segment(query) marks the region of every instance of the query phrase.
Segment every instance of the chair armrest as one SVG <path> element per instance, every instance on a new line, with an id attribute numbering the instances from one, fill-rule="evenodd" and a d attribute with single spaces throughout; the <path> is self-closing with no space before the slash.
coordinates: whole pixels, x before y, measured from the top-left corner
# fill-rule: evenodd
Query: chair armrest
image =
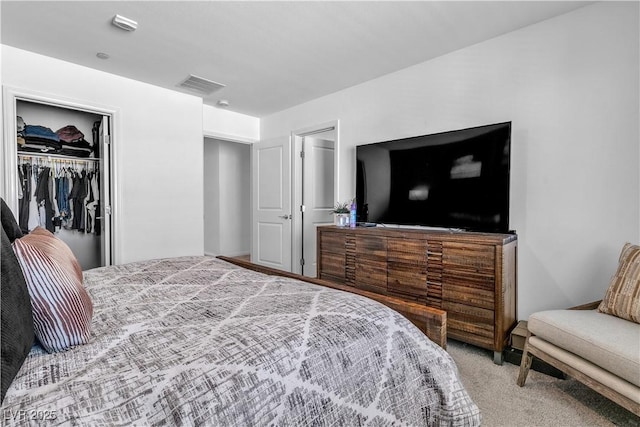
<path id="1" fill-rule="evenodd" d="M 585 304 L 568 308 L 571 310 L 590 310 L 597 309 L 601 301 L 602 300 L 597 300 L 599 301 L 592 302 Z"/>

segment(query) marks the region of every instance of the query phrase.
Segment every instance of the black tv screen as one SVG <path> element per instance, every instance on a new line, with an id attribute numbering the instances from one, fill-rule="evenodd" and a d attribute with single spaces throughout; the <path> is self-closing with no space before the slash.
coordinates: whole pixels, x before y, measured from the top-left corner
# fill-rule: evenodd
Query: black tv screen
<path id="1" fill-rule="evenodd" d="M 511 134 L 511 122 L 496 124 L 357 146 L 356 151 L 357 162 L 356 185 L 357 221 L 368 223 L 452 228 L 470 231 L 495 232 L 505 233 L 509 231 L 510 138 Z"/>

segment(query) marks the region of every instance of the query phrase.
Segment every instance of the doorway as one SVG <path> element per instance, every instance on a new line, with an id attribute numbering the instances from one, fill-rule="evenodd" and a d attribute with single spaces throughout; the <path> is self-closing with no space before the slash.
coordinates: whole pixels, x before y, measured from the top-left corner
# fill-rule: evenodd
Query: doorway
<path id="1" fill-rule="evenodd" d="M 252 144 L 251 162 L 252 184 L 252 234 L 251 261 L 257 264 L 312 277 L 316 277 L 316 229 L 318 225 L 334 223 L 330 212 L 335 205 L 338 186 L 339 146 L 339 124 L 337 120 L 332 122 L 295 131 L 288 136 L 281 136 Z"/>
<path id="2" fill-rule="evenodd" d="M 4 112 L 3 116 L 5 141 L 2 145 L 3 159 L 2 195 L 20 223 L 21 228 L 31 231 L 37 226 L 46 228 L 69 246 L 83 270 L 118 263 L 116 216 L 117 210 L 115 192 L 118 183 L 114 174 L 113 129 L 116 110 L 95 106 L 88 102 L 70 101 L 56 95 L 49 95 L 22 89 L 5 87 L 3 91 Z M 57 146 L 33 148 L 34 144 L 27 135 L 29 124 L 35 124 L 50 134 L 55 129 L 73 131 L 73 139 L 60 139 Z M 49 192 L 42 198 L 40 206 L 34 192 L 37 178 L 44 178 L 49 184 Z M 76 185 L 84 191 L 75 193 L 78 197 L 71 198 L 71 185 Z M 15 141 L 20 127 L 23 141 Z"/>
<path id="3" fill-rule="evenodd" d="M 293 223 L 292 271 L 310 277 L 316 277 L 316 235 L 318 226 L 333 224 L 332 210 L 336 203 L 337 187 L 337 123 L 330 124 L 293 132 L 294 147 L 294 171 L 293 206 L 297 208 Z"/>
<path id="4" fill-rule="evenodd" d="M 206 137 L 204 137 L 204 201 L 204 253 L 208 255 L 243 256 L 250 253 L 251 242 L 250 225 L 251 217 L 250 194 L 250 160 L 251 146 L 245 143 Z"/>

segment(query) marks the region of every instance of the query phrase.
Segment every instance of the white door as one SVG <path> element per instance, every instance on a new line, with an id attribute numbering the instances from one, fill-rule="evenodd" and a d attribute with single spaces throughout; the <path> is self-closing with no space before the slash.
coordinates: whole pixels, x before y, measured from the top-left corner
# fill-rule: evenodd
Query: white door
<path id="1" fill-rule="evenodd" d="M 291 141 L 288 136 L 254 143 L 252 147 L 252 191 L 253 199 L 252 240 L 251 261 L 258 264 L 291 272 L 291 245 L 292 227 L 291 196 Z"/>
<path id="2" fill-rule="evenodd" d="M 111 154 L 110 150 L 111 146 L 110 133 L 110 124 L 108 116 L 103 116 L 100 128 L 100 138 L 99 142 L 100 146 L 100 171 L 101 175 L 100 190 L 100 209 L 99 216 L 101 229 L 100 256 L 102 266 L 106 266 L 111 265 L 112 261 L 111 256 L 112 251 L 111 244 L 111 223 L 112 219 L 111 206 L 110 173 L 111 169 L 110 158 Z"/>
<path id="3" fill-rule="evenodd" d="M 302 217 L 302 274 L 311 277 L 316 277 L 316 229 L 318 225 L 333 224 L 333 217 L 331 213 L 335 202 L 334 191 L 334 181 L 335 145 L 334 141 L 307 136 L 303 138 L 302 144 L 303 158 L 303 171 L 302 175 L 303 183 L 303 189 L 302 202 L 304 207 Z"/>

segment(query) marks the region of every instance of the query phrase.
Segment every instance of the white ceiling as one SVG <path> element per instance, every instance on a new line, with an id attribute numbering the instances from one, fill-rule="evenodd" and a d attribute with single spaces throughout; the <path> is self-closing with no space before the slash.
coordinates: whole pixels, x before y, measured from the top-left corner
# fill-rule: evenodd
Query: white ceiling
<path id="1" fill-rule="evenodd" d="M 206 104 L 215 105 L 219 99 L 228 99 L 230 110 L 258 117 L 264 116 L 529 25 L 570 11 L 590 3 L 574 1 L 316 1 L 256 1 L 1 1 L 1 43 L 174 90 L 186 91 L 176 86 L 191 73 L 227 85 L 203 99 Z M 136 32 L 125 32 L 109 24 L 116 13 L 138 21 L 139 27 Z M 96 57 L 97 52 L 109 53 L 110 59 L 103 60 Z"/>

